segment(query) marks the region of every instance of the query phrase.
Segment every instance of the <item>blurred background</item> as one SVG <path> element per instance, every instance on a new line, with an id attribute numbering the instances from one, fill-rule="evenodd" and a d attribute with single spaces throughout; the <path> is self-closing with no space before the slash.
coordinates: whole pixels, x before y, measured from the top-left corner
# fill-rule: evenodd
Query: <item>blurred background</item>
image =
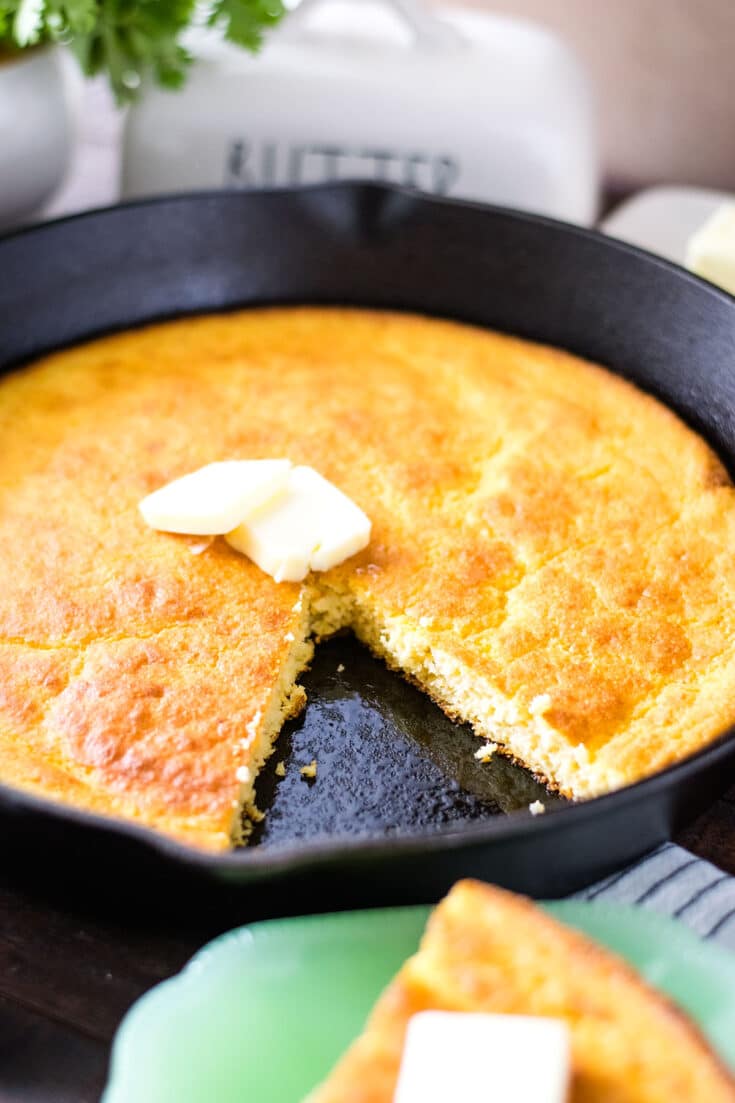
<path id="1" fill-rule="evenodd" d="M 142 10 L 172 11 L 182 5 L 118 3 L 141 20 L 129 42 L 109 20 L 110 0 L 95 5 L 108 22 L 97 28 L 63 27 L 42 19 L 43 0 L 7 0 L 9 17 L 0 3 L 0 227 L 12 226 L 141 195 L 205 187 L 278 185 L 360 177 L 385 179 L 450 195 L 509 204 L 589 225 L 613 211 L 611 231 L 680 260 L 686 238 L 735 187 L 735 3 L 729 0 L 473 0 L 429 4 L 419 0 L 309 0 L 279 21 L 281 0 L 232 0 L 193 8 L 163 44 L 150 45 L 160 30 L 142 20 Z M 184 86 L 175 90 L 178 43 L 196 58 Z M 68 42 L 88 71 L 103 70 L 85 81 L 67 46 L 45 45 L 50 38 Z M 641 200 L 619 209 L 620 201 L 643 191 Z M 250 51 L 262 30 L 265 45 L 257 55 Z"/>
<path id="2" fill-rule="evenodd" d="M 735 4 L 726 0 L 500 0 L 477 6 L 535 20 L 557 32 L 575 50 L 590 74 L 597 102 L 602 161 L 606 186 L 613 193 L 628 193 L 643 186 L 661 182 L 700 185 L 735 190 Z"/>

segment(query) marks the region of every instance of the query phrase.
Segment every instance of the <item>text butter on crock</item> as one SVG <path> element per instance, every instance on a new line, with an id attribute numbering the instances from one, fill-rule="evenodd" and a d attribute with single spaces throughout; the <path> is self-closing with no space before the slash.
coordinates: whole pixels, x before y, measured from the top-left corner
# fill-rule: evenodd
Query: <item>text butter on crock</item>
<path id="1" fill-rule="evenodd" d="M 569 1032 L 566 1023 L 552 1018 L 461 1012 L 428 1011 L 415 1014 L 408 1022 L 399 1076 L 393 1103 L 502 1103 L 566 1103 L 569 1096 L 571 1066 Z"/>
<path id="2" fill-rule="evenodd" d="M 164 486 L 150 494 L 138 504 L 145 522 L 157 530 L 181 534 L 211 536 L 224 534 L 235 528 L 254 513 L 275 501 L 286 492 L 291 465 L 288 459 L 269 459 L 265 460 L 235 460 L 211 463 Z"/>
<path id="3" fill-rule="evenodd" d="M 284 494 L 268 508 L 247 519 L 225 537 L 227 542 L 238 551 L 246 555 L 277 581 L 301 581 L 310 570 L 323 571 L 337 565 L 366 547 L 370 539 L 371 522 L 361 509 L 339 489 L 310 467 L 296 466 L 288 473 L 288 484 Z"/>

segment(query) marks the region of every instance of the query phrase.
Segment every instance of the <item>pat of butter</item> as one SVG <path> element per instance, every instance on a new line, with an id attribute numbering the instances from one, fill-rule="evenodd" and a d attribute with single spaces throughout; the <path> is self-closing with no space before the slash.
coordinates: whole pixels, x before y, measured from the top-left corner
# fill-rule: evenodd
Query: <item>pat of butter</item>
<path id="1" fill-rule="evenodd" d="M 277 581 L 301 581 L 310 570 L 324 571 L 340 563 L 365 547 L 370 539 L 371 523 L 365 514 L 341 491 L 311 468 L 303 466 L 291 468 L 285 493 L 272 506 L 247 520 L 226 535 L 227 542 L 238 551 L 246 555 Z"/>
<path id="2" fill-rule="evenodd" d="M 687 246 L 686 263 L 689 269 L 735 295 L 735 203 L 728 203 L 719 207 L 690 239 Z"/>
<path id="3" fill-rule="evenodd" d="M 270 460 L 228 461 L 211 463 L 164 486 L 149 495 L 140 502 L 139 509 L 146 523 L 158 530 L 174 533 L 212 536 L 227 533 L 257 511 L 275 500 L 286 491 L 291 464 L 287 459 Z"/>
<path id="4" fill-rule="evenodd" d="M 568 1026 L 561 1020 L 521 1016 L 456 1012 L 426 1011 L 413 1016 L 408 1025 L 394 1103 L 446 1103 L 450 1100 L 472 1103 L 563 1103 L 568 1099 L 570 1083 L 570 1048 Z"/>

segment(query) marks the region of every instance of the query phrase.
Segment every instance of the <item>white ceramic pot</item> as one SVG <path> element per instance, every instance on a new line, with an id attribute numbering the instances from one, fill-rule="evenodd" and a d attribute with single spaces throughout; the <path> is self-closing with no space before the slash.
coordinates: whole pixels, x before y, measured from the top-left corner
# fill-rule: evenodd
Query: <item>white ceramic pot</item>
<path id="1" fill-rule="evenodd" d="M 0 54 L 0 230 L 24 221 L 37 210 L 59 185 L 66 169 L 71 145 L 71 111 L 62 57 L 59 50 L 52 48 L 39 48 L 8 55 Z"/>

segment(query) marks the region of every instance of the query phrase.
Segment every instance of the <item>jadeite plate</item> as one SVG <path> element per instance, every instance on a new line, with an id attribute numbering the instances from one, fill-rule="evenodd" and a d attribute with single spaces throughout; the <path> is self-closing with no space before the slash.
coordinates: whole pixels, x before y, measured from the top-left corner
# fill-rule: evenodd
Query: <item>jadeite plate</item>
<path id="1" fill-rule="evenodd" d="M 324 1075 L 360 1030 L 368 1012 L 384 985 L 416 948 L 430 910 L 424 906 L 343 913 L 261 923 L 225 934 L 199 952 L 181 974 L 153 989 L 132 1007 L 120 1028 L 114 1045 L 110 1081 L 102 1103 L 298 1103 Z M 713 944 L 701 942 L 682 925 L 643 910 L 571 901 L 543 905 L 551 914 L 621 954 L 649 980 L 689 1012 L 729 1064 L 735 1068 L 735 956 Z"/>

